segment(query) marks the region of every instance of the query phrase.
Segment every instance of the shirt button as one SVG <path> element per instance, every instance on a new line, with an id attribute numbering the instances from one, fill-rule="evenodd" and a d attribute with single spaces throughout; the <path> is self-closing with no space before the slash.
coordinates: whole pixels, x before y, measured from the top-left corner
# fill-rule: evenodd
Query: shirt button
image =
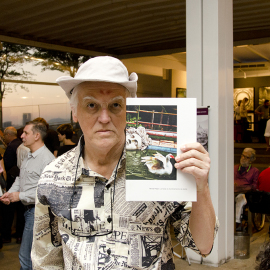
<path id="1" fill-rule="evenodd" d="M 109 217 L 107 219 L 108 223 L 111 223 L 112 219 L 113 218 Z"/>

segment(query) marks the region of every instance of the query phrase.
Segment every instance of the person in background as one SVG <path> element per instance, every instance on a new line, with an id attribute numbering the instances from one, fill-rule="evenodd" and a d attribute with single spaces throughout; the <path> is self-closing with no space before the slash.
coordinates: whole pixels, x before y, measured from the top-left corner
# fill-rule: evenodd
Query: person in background
<path id="1" fill-rule="evenodd" d="M 50 163 L 54 159 L 53 155 L 44 144 L 44 139 L 47 133 L 47 128 L 44 123 L 36 121 L 30 121 L 25 126 L 21 137 L 25 146 L 30 148 L 27 158 L 24 159 L 21 166 L 20 174 L 16 179 L 12 186 L 0 199 L 5 204 L 9 205 L 21 201 L 23 204 L 25 210 L 24 214 L 25 218 L 25 227 L 23 232 L 23 236 L 19 253 L 19 258 L 21 266 L 21 270 L 31 270 L 32 268 L 31 256 L 30 256 L 32 244 L 33 234 L 36 189 L 41 174 L 46 165 Z"/>
<path id="2" fill-rule="evenodd" d="M 6 189 L 6 173 L 5 169 L 2 155 L 0 153 L 0 178 L 1 176 L 0 183 L 0 195 L 1 197 L 4 193 Z M 0 232 L 0 250 L 3 246 L 3 241 L 1 231 Z M 1 212 L 2 211 L 1 208 L 2 208 L 0 204 L 0 228 L 2 223 Z"/>
<path id="3" fill-rule="evenodd" d="M 243 207 L 247 202 L 244 193 L 245 193 L 250 190 L 255 190 L 257 187 L 257 182 L 259 174 L 259 170 L 251 165 L 255 160 L 256 158 L 256 152 L 254 149 L 250 148 L 245 148 L 242 153 L 241 156 L 240 160 L 240 164 L 234 166 L 234 190 L 236 198 L 235 197 L 236 205 L 236 212 L 235 210 L 236 218 L 236 223 L 241 223 L 241 215 L 243 212 Z"/>
<path id="4" fill-rule="evenodd" d="M 5 168 L 4 163 L 4 162 L 2 154 L 0 154 L 0 174 L 2 174 L 6 182 L 7 176 Z"/>
<path id="5" fill-rule="evenodd" d="M 257 189 L 261 191 L 270 192 L 270 167 L 262 171 L 259 175 L 257 185 Z"/>
<path id="6" fill-rule="evenodd" d="M 28 155 L 28 153 L 30 150 L 28 147 L 24 146 L 24 145 L 21 139 L 21 136 L 23 132 L 23 128 L 21 128 L 17 130 L 17 135 L 18 137 L 21 141 L 22 142 L 17 149 L 16 154 L 17 152 L 17 165 L 20 170 L 22 162 Z"/>
<path id="7" fill-rule="evenodd" d="M 241 126 L 243 136 L 242 141 L 246 143 L 247 142 L 249 142 L 249 138 L 247 130 L 249 126 L 249 124 L 247 118 L 247 107 L 248 99 L 246 96 L 242 101 L 240 105 L 240 112 L 241 122 L 242 128 Z"/>
<path id="8" fill-rule="evenodd" d="M 263 105 L 258 106 L 256 110 L 255 109 L 255 114 L 259 115 L 258 116 L 259 134 L 259 142 L 261 143 L 265 143 L 264 133 L 265 133 L 266 124 L 269 118 L 269 100 L 266 99 L 263 104 Z"/>
<path id="9" fill-rule="evenodd" d="M 235 108 L 235 112 L 234 119 L 235 117 L 234 130 L 234 141 L 237 142 L 241 142 L 242 140 L 243 135 L 242 132 L 241 120 L 240 111 L 240 107 L 242 100 L 239 100 L 237 103 L 237 107 Z"/>
<path id="10" fill-rule="evenodd" d="M 264 134 L 266 145 L 266 151 L 268 151 L 270 147 L 269 145 L 270 131 L 270 120 L 268 120 L 266 124 L 265 132 Z"/>
<path id="11" fill-rule="evenodd" d="M 14 127 L 10 126 L 4 130 L 4 139 L 7 146 L 3 157 L 7 178 L 6 177 L 7 182 L 6 191 L 10 188 L 14 182 L 17 176 L 19 175 L 20 171 L 17 165 L 17 152 L 16 154 L 17 149 L 21 143 L 20 139 L 17 138 L 17 131 Z M 15 213 L 17 213 L 16 224 L 16 233 L 15 235 L 16 241 L 19 245 L 21 243 L 24 226 L 24 208 L 21 202 L 16 203 L 11 205 L 2 205 L 2 218 L 1 231 L 3 238 L 3 243 L 11 243 L 11 231 Z"/>
<path id="12" fill-rule="evenodd" d="M 72 125 L 68 124 L 61 124 L 57 129 L 59 141 L 63 143 L 62 147 L 61 145 L 57 153 L 57 157 L 61 155 L 75 147 L 76 145 L 77 144 L 72 141 L 73 133 L 73 129 Z"/>
<path id="13" fill-rule="evenodd" d="M 47 122 L 44 118 L 39 117 L 33 120 L 34 121 L 42 122 L 46 125 L 47 129 L 47 134 L 44 140 L 44 142 L 47 148 L 53 153 L 55 157 L 57 156 L 57 152 L 60 146 L 60 142 L 59 141 L 57 132 L 54 130 L 49 128 L 49 124 Z"/>

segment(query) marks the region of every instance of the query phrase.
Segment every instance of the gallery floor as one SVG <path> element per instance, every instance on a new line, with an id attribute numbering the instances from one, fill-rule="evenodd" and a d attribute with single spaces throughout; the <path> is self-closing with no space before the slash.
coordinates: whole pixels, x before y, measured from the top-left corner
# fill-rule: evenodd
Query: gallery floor
<path id="1" fill-rule="evenodd" d="M 250 240 L 250 252 L 251 254 L 249 259 L 242 260 L 238 259 L 234 259 L 222 265 L 218 268 L 203 264 L 192 263 L 192 261 L 190 266 L 186 260 L 175 257 L 176 270 L 192 270 L 196 269 L 200 270 L 209 269 L 237 269 L 254 270 L 256 265 L 255 259 L 262 245 L 265 241 L 269 240 L 268 229 L 269 231 L 269 222 L 266 222 L 263 230 L 259 232 L 253 234 Z M 16 240 L 13 238 L 11 243 L 3 245 L 5 246 L 0 250 L 0 254 L 1 270 L 15 270 L 20 268 L 18 256 L 20 245 L 16 244 Z M 178 254 L 182 254 L 181 246 L 176 246 L 175 250 Z M 173 239 L 174 246 L 177 242 Z"/>

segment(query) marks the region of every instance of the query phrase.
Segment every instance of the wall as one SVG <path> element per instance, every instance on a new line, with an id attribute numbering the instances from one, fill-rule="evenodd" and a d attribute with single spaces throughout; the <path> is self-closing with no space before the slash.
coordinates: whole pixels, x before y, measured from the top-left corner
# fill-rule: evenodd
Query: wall
<path id="1" fill-rule="evenodd" d="M 171 97 L 171 71 L 169 71 L 169 79 L 164 81 L 163 77 L 150 75 L 142 74 L 138 74 L 138 88 L 137 93 L 138 97 Z"/>
<path id="2" fill-rule="evenodd" d="M 145 97 L 176 97 L 176 88 L 186 88 L 186 66 L 182 63 L 172 56 L 168 55 L 164 55 L 157 57 L 145 57 L 129 59 L 123 59 L 122 61 L 126 66 L 129 72 L 135 72 L 139 75 L 138 86 L 138 96 Z M 168 77 L 167 79 L 163 80 L 164 73 L 167 73 Z"/>
<path id="3" fill-rule="evenodd" d="M 172 89 L 171 91 L 172 97 L 176 97 L 176 88 L 186 88 L 186 71 L 174 70 L 173 68 L 172 73 Z"/>

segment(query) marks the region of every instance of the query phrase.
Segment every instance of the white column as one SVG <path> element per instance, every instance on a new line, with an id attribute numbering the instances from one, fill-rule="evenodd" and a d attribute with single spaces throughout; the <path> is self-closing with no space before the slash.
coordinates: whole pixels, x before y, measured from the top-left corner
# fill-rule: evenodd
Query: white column
<path id="1" fill-rule="evenodd" d="M 233 167 L 234 156 L 233 133 L 233 29 L 232 0 L 186 0 L 187 41 L 187 97 L 196 97 L 198 106 L 210 106 L 209 111 L 209 152 L 211 160 L 211 168 L 209 178 L 209 183 L 211 195 L 215 210 L 220 222 L 220 226 L 211 255 L 202 260 L 208 264 L 217 266 L 234 257 L 234 224 Z M 201 258 L 191 251 L 187 252 L 192 261 L 200 262 Z"/>

